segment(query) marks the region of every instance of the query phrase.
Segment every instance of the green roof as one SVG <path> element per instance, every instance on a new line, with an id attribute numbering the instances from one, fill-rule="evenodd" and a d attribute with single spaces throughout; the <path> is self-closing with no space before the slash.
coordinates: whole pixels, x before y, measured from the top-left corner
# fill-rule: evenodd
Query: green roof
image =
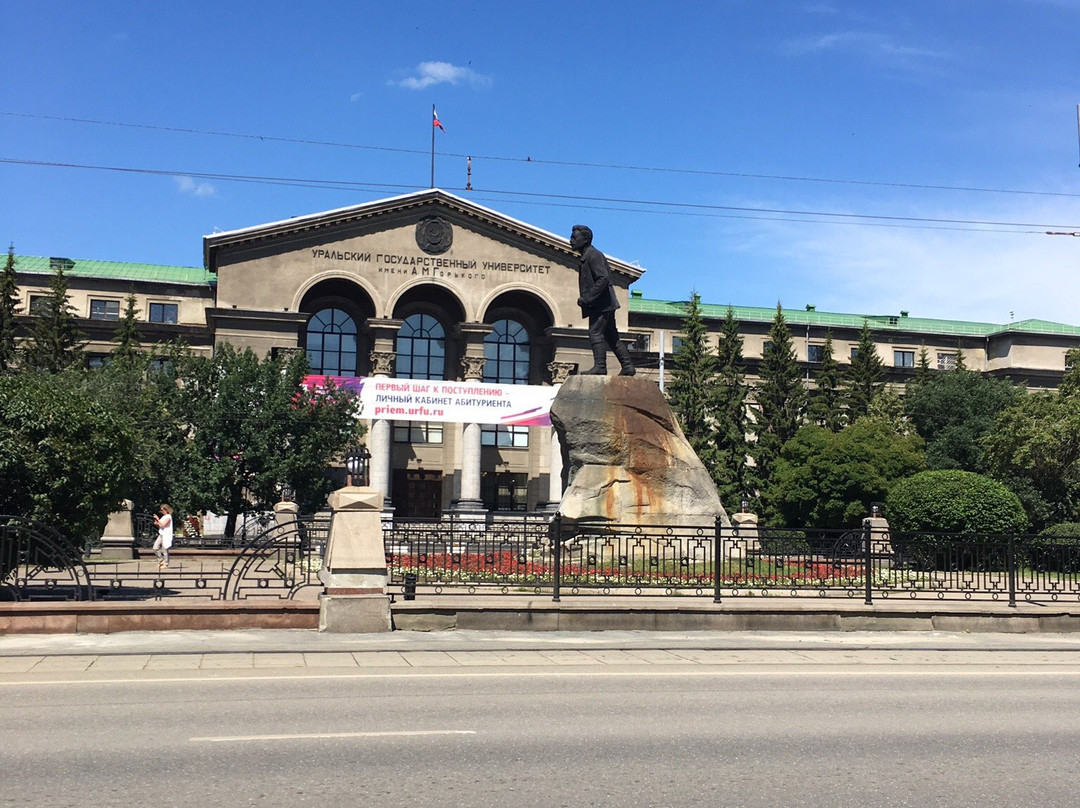
<path id="1" fill-rule="evenodd" d="M 142 281 L 205 286 L 214 284 L 217 278 L 204 268 L 95 260 L 38 257 L 17 255 L 15 267 L 17 272 L 33 274 L 52 274 L 54 262 L 63 262 L 65 275 L 72 278 L 79 277 L 128 281 Z"/>
<path id="2" fill-rule="evenodd" d="M 1080 336 L 1080 326 L 1076 326 L 1034 319 L 1005 324 L 913 317 L 905 315 L 873 315 L 838 313 L 798 309 L 783 309 L 784 317 L 790 325 L 812 325 L 825 327 L 861 329 L 864 318 L 874 331 L 892 330 L 908 333 L 926 333 L 981 337 L 1010 332 L 1038 333 Z M 632 294 L 629 303 L 630 311 L 637 314 L 648 314 L 682 319 L 686 316 L 687 302 L 649 300 Z M 737 306 L 730 306 L 737 321 L 771 323 L 775 316 L 776 308 Z M 707 319 L 724 319 L 729 306 L 700 303 L 702 316 Z"/>

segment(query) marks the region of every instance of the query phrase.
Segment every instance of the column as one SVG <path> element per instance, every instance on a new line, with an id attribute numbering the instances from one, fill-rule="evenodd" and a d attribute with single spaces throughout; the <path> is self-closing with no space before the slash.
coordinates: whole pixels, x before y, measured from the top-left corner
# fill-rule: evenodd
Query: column
<path id="1" fill-rule="evenodd" d="M 460 497 L 451 507 L 455 512 L 482 513 L 486 512 L 481 496 L 482 443 L 480 423 L 465 423 L 462 428 L 462 463 L 460 471 Z M 463 340 L 464 349 L 461 361 L 463 379 L 467 381 L 482 382 L 485 363 L 483 339 L 493 330 L 491 324 L 463 323 L 458 326 L 456 335 Z"/>
<path id="2" fill-rule="evenodd" d="M 391 486 L 392 425 L 388 419 L 372 419 L 367 444 L 371 453 L 369 486 L 381 492 L 383 499 L 383 512 L 392 513 Z M 403 321 L 382 318 L 378 319 L 371 318 L 365 324 L 371 337 L 372 349 L 370 356 L 371 368 L 370 375 L 375 378 L 387 378 L 393 375 L 395 357 L 394 339 Z"/>

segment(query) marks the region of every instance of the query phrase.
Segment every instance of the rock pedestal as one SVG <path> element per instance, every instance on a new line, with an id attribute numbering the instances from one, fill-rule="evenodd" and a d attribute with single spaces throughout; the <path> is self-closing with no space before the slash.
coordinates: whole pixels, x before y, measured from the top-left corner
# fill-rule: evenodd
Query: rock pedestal
<path id="1" fill-rule="evenodd" d="M 333 492 L 328 500 L 333 516 L 323 564 L 319 577 L 326 589 L 320 600 L 319 631 L 349 633 L 369 633 L 391 631 L 390 599 L 388 591 L 388 576 L 383 538 L 382 517 L 383 494 L 379 489 L 349 486 Z"/>
<path id="2" fill-rule="evenodd" d="M 606 521 L 623 524 L 698 525 L 710 523 L 720 514 L 723 526 L 730 525 L 711 477 L 685 437 L 667 401 L 654 382 L 636 377 L 575 375 L 564 381 L 551 407 L 551 418 L 561 444 L 566 481 L 558 512 L 569 519 Z"/>

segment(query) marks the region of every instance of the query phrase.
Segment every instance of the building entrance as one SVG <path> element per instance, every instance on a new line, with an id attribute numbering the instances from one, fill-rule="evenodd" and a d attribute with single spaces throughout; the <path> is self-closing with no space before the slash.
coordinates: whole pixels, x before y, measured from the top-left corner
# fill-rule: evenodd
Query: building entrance
<path id="1" fill-rule="evenodd" d="M 392 499 L 396 514 L 406 517 L 425 518 L 439 518 L 442 512 L 442 472 L 437 470 L 411 469 L 399 469 L 393 471 L 392 492 Z"/>

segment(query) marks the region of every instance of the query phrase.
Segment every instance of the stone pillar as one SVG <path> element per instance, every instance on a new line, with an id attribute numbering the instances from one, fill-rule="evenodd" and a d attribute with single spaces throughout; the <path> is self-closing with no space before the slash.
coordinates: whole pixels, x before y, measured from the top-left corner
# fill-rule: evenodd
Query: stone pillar
<path id="1" fill-rule="evenodd" d="M 273 505 L 273 510 L 275 514 L 275 529 L 278 530 L 288 531 L 294 529 L 299 512 L 299 505 L 295 502 L 283 500 Z"/>
<path id="2" fill-rule="evenodd" d="M 733 527 L 728 534 L 734 542 L 731 554 L 732 558 L 741 557 L 746 552 L 755 552 L 760 549 L 759 538 L 758 518 L 757 514 L 750 512 L 744 507 L 729 517 Z"/>
<path id="3" fill-rule="evenodd" d="M 458 500 L 452 504 L 451 509 L 456 512 L 479 516 L 486 513 L 481 497 L 482 446 L 480 423 L 464 423 L 462 429 L 462 463 L 460 473 L 460 495 Z M 462 323 L 457 327 L 456 334 L 465 343 L 462 359 L 462 376 L 465 381 L 482 382 L 485 364 L 484 339 L 492 330 L 492 324 Z"/>
<path id="4" fill-rule="evenodd" d="M 137 549 L 134 535 L 132 511 L 134 502 L 125 498 L 122 503 L 121 509 L 110 514 L 102 536 L 100 540 L 100 553 L 102 559 L 130 560 L 137 557 Z"/>
<path id="5" fill-rule="evenodd" d="M 888 522 L 879 511 L 875 508 L 870 517 L 864 518 L 863 523 L 864 529 L 869 528 L 871 532 L 871 553 L 875 556 L 893 556 L 894 550 L 891 542 L 890 527 Z"/>
<path id="6" fill-rule="evenodd" d="M 392 423 L 385 419 L 372 419 L 369 438 L 367 444 L 372 456 L 370 462 L 370 487 L 383 493 L 382 510 L 390 514 L 393 510 L 391 497 L 392 435 Z M 371 366 L 370 375 L 375 378 L 388 378 L 394 374 L 395 346 L 396 335 L 403 321 L 384 318 L 370 318 L 364 323 L 371 337 L 372 350 L 369 356 Z"/>
<path id="7" fill-rule="evenodd" d="M 326 588 L 320 599 L 319 631 L 342 633 L 372 633 L 392 630 L 388 585 L 389 581 L 383 537 L 382 512 L 382 491 L 367 487 L 346 487 L 331 493 L 328 503 L 333 513 L 330 533 L 319 578 Z"/>
<path id="8" fill-rule="evenodd" d="M 459 500 L 452 505 L 455 511 L 481 512 L 485 510 L 481 497 L 481 426 L 476 423 L 463 424 L 462 441 L 461 491 Z"/>

